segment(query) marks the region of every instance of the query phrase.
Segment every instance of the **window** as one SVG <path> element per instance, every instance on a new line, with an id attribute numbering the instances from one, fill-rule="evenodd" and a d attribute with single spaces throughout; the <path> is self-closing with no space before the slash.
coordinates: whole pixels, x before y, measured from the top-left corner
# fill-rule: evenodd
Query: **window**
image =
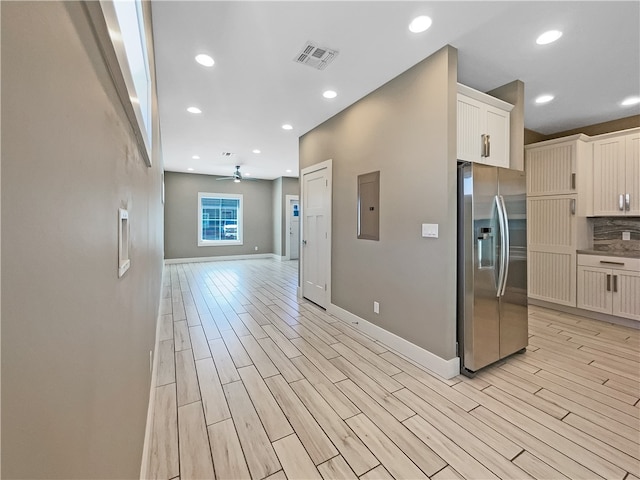
<path id="1" fill-rule="evenodd" d="M 141 140 L 142 151 L 146 164 L 151 167 L 152 130 L 151 119 L 151 79 L 143 8 L 141 0 L 126 1 L 114 0 L 101 0 L 100 3 L 109 32 L 120 70 L 126 85 L 128 100 L 124 99 L 130 103 L 135 118 L 130 118 L 134 129 L 140 134 L 135 136 Z M 122 96 L 125 94 L 119 91 Z"/>
<path id="2" fill-rule="evenodd" d="M 243 196 L 239 194 L 230 194 L 204 193 L 200 192 L 198 195 L 198 246 L 242 245 L 242 225 L 243 216 L 242 204 Z"/>

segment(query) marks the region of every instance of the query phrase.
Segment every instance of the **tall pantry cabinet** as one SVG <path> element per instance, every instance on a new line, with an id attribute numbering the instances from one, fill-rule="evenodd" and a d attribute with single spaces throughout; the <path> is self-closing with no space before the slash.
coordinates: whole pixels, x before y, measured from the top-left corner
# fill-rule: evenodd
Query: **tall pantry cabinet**
<path id="1" fill-rule="evenodd" d="M 591 214 L 591 197 L 589 192 L 592 179 L 590 167 L 592 156 L 588 137 L 582 134 L 543 142 L 524 147 L 527 176 L 527 224 L 528 246 L 528 296 L 534 299 L 576 307 L 576 271 L 577 249 L 587 248 L 590 237 L 586 217 Z"/>

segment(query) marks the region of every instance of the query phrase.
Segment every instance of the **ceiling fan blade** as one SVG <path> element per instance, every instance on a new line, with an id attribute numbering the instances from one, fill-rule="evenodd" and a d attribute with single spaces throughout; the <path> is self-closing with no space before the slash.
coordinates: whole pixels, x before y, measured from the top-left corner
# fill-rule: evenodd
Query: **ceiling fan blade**
<path id="1" fill-rule="evenodd" d="M 233 176 L 229 176 L 231 177 L 222 177 L 215 179 L 218 180 L 234 180 L 237 178 Z"/>

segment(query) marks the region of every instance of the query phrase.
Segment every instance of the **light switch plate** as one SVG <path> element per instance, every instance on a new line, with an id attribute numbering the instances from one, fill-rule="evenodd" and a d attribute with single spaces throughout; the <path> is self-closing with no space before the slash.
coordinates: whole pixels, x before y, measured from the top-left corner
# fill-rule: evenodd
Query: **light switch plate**
<path id="1" fill-rule="evenodd" d="M 623 231 L 622 234 L 622 239 L 623 241 L 627 241 L 631 240 L 631 232 L 629 231 Z"/>
<path id="2" fill-rule="evenodd" d="M 438 224 L 428 224 L 424 223 L 426 224 L 422 224 L 422 237 L 429 238 L 438 238 Z"/>

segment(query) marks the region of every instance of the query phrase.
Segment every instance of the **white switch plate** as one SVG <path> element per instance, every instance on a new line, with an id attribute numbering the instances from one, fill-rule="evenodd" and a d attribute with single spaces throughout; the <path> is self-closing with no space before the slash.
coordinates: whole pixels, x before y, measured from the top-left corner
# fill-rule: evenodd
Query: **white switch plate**
<path id="1" fill-rule="evenodd" d="M 438 238 L 438 224 L 422 224 L 422 237 L 429 238 Z"/>
<path id="2" fill-rule="evenodd" d="M 623 241 L 627 241 L 631 240 L 631 232 L 627 231 L 623 231 L 622 234 L 622 239 Z"/>
<path id="3" fill-rule="evenodd" d="M 373 307 L 374 313 L 379 314 L 379 302 L 375 301 Z"/>

